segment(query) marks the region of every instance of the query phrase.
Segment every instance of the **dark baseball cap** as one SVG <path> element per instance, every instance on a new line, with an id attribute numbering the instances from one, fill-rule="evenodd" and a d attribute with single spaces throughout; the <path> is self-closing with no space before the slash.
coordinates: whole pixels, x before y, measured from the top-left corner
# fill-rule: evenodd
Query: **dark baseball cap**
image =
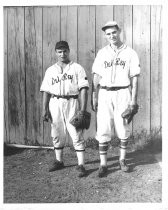
<path id="1" fill-rule="evenodd" d="M 108 28 L 113 27 L 117 27 L 118 30 L 119 28 L 118 23 L 115 21 L 108 21 L 102 28 L 103 32 L 104 31 Z"/>
<path id="2" fill-rule="evenodd" d="M 55 51 L 57 49 L 64 48 L 69 49 L 69 46 L 67 42 L 65 41 L 61 41 L 57 42 L 55 46 Z"/>

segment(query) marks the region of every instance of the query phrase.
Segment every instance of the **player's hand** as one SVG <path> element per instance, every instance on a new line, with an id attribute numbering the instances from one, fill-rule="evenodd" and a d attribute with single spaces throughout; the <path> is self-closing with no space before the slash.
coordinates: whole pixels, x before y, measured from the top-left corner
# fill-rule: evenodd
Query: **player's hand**
<path id="1" fill-rule="evenodd" d="M 98 102 L 97 96 L 96 98 L 93 94 L 91 103 L 92 109 L 93 111 L 97 112 Z"/>
<path id="2" fill-rule="evenodd" d="M 52 122 L 52 119 L 51 114 L 49 110 L 43 110 L 43 114 L 42 115 L 43 121 L 47 122 L 51 121 L 49 122 Z"/>

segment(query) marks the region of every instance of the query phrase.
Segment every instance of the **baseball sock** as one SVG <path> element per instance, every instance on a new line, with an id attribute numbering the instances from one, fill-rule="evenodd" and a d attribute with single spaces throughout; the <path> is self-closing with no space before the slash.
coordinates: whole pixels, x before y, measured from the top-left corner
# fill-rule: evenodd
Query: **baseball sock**
<path id="1" fill-rule="evenodd" d="M 103 166 L 107 166 L 107 157 L 108 143 L 106 142 L 104 143 L 99 143 L 99 147 L 100 161 L 100 165 Z"/>
<path id="2" fill-rule="evenodd" d="M 63 148 L 54 148 L 56 159 L 57 160 L 62 162 L 63 160 Z"/>
<path id="3" fill-rule="evenodd" d="M 119 145 L 120 149 L 120 160 L 127 158 L 126 157 L 127 147 L 128 141 L 126 138 L 125 140 L 121 139 L 120 142 L 120 147 Z"/>
<path id="4" fill-rule="evenodd" d="M 76 150 L 77 157 L 78 161 L 78 165 L 83 165 L 84 167 L 85 163 L 85 159 L 84 155 L 85 151 L 83 150 Z"/>

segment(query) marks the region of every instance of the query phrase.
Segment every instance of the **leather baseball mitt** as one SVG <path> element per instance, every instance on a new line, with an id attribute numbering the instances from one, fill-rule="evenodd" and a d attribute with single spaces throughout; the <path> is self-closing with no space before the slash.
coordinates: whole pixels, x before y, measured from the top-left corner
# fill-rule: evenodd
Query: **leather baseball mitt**
<path id="1" fill-rule="evenodd" d="M 82 129 L 82 130 L 84 129 L 88 129 L 90 125 L 91 117 L 91 113 L 90 113 L 86 111 L 78 111 L 72 118 L 70 121 L 70 122 L 77 130 Z"/>
<path id="2" fill-rule="evenodd" d="M 121 116 L 126 120 L 128 124 L 131 122 L 134 116 L 138 111 L 139 107 L 137 103 L 136 105 L 129 105 L 125 111 L 123 112 Z"/>

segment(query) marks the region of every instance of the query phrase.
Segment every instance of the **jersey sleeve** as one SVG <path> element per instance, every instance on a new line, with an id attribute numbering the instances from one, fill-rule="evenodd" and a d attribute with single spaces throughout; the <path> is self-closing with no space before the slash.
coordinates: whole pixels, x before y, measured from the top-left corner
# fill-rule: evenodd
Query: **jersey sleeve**
<path id="1" fill-rule="evenodd" d="M 136 52 L 134 51 L 133 50 L 130 62 L 130 77 L 132 77 L 136 76 L 140 74 L 140 64 L 138 56 Z"/>
<path id="2" fill-rule="evenodd" d="M 78 86 L 79 90 L 84 87 L 85 87 L 89 88 L 89 84 L 87 76 L 85 71 L 83 67 L 79 65 L 78 68 L 79 66 L 78 77 Z"/>
<path id="3" fill-rule="evenodd" d="M 49 75 L 47 70 L 46 70 L 42 83 L 40 89 L 41 92 L 46 92 L 50 93 L 50 87 L 51 85 L 49 81 L 50 81 L 50 75 Z"/>
<path id="4" fill-rule="evenodd" d="M 101 76 L 103 75 L 103 65 L 101 51 L 99 50 L 93 63 L 92 69 L 92 73 L 95 73 Z"/>

